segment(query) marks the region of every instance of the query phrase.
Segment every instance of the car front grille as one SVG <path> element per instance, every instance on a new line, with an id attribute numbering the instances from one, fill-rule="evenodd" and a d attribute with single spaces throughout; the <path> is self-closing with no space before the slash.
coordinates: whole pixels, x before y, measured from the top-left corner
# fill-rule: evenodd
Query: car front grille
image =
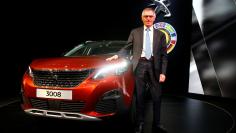
<path id="1" fill-rule="evenodd" d="M 96 112 L 104 114 L 112 113 L 116 112 L 117 108 L 116 100 L 114 99 L 102 100 L 103 99 L 99 100 L 99 101 L 96 105 L 95 110 Z"/>
<path id="2" fill-rule="evenodd" d="M 85 104 L 85 102 L 81 101 L 72 102 L 70 101 L 51 100 L 37 99 L 33 98 L 31 99 L 30 100 L 31 104 L 33 108 L 47 110 L 54 110 L 66 112 L 74 112 L 78 113 L 84 108 Z"/>
<path id="3" fill-rule="evenodd" d="M 46 71 L 34 70 L 32 71 L 33 75 L 34 84 L 38 86 L 42 86 L 59 87 L 74 87 L 78 85 L 90 75 L 93 71 L 93 69 L 87 69 L 89 70 L 75 71 Z"/>

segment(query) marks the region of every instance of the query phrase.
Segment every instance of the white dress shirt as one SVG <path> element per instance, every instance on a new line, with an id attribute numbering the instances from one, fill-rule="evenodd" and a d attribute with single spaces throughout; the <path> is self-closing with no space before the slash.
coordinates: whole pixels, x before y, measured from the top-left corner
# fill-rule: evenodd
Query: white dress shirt
<path id="1" fill-rule="evenodd" d="M 145 50 L 146 46 L 145 48 L 146 44 L 146 34 L 147 30 L 146 32 L 147 27 L 145 26 L 144 25 L 143 34 L 143 48 L 142 52 L 141 57 L 145 57 Z M 148 29 L 150 29 L 149 34 L 150 39 L 152 46 L 151 44 L 152 55 L 153 57 L 153 33 L 154 29 L 153 26 Z"/>

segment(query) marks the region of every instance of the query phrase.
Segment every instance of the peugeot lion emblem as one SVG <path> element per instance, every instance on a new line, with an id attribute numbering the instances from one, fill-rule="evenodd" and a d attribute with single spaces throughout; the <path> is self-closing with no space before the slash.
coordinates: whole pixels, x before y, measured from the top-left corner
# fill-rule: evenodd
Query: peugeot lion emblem
<path id="1" fill-rule="evenodd" d="M 58 75 L 54 75 L 51 77 L 55 80 L 59 79 L 58 78 Z"/>

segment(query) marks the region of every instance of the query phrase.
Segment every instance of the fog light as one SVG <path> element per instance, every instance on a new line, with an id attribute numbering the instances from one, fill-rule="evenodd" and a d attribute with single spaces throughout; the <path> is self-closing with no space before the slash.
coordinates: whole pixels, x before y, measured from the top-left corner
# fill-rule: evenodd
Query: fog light
<path id="1" fill-rule="evenodd" d="M 107 91 L 109 92 L 104 93 L 102 99 L 105 100 L 112 99 L 116 99 L 120 98 L 120 94 L 121 95 L 119 90 L 115 89 L 116 90 Z"/>

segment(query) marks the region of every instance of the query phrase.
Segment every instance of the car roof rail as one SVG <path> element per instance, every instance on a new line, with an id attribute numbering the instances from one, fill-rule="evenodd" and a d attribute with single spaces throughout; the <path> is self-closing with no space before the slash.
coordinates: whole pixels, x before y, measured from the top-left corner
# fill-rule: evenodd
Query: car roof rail
<path id="1" fill-rule="evenodd" d="M 88 40 L 86 41 L 84 42 L 86 43 L 94 42 L 96 41 Z"/>

